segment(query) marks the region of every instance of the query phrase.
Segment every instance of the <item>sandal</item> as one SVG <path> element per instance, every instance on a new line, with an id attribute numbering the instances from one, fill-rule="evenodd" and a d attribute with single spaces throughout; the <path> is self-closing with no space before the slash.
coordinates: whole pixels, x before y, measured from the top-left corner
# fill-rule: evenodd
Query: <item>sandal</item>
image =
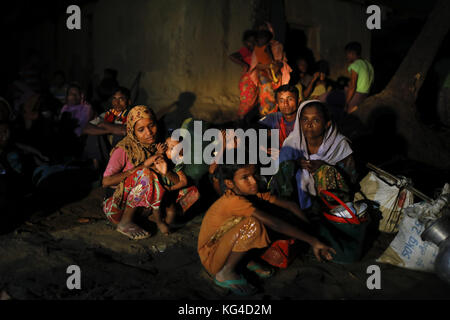
<path id="1" fill-rule="evenodd" d="M 247 264 L 247 269 L 253 272 L 259 277 L 263 279 L 267 279 L 272 277 L 275 272 L 276 271 L 272 268 L 263 266 L 255 262 Z"/>
<path id="2" fill-rule="evenodd" d="M 148 238 L 152 235 L 147 231 L 143 229 L 134 224 L 130 223 L 124 227 L 117 227 L 116 230 L 117 231 L 122 234 L 133 240 L 139 240 Z M 143 231 L 147 233 L 145 234 L 137 235 L 138 232 L 142 233 Z"/>
<path id="3" fill-rule="evenodd" d="M 248 283 L 248 282 L 241 274 L 241 278 L 236 280 L 232 280 L 218 281 L 215 277 L 214 279 L 214 283 L 219 286 L 223 288 L 229 289 L 232 293 L 241 296 L 248 296 L 253 295 L 258 291 L 255 287 Z M 243 291 L 233 286 L 238 285 L 245 287 L 249 289 L 248 291 Z"/>

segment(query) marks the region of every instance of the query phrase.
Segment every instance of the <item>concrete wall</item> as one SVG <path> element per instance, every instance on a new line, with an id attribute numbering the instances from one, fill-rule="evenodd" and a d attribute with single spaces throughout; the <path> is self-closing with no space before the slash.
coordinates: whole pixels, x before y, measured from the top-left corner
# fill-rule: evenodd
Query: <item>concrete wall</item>
<path id="1" fill-rule="evenodd" d="M 192 92 L 196 97 L 192 115 L 217 121 L 234 113 L 239 103 L 238 83 L 241 69 L 228 59 L 228 55 L 240 48 L 242 32 L 251 27 L 252 1 L 230 0 L 100 0 L 81 7 L 82 17 L 81 30 L 67 30 L 66 25 L 67 15 L 63 15 L 55 21 L 42 23 L 33 30 L 19 35 L 23 38 L 23 48 L 30 47 L 38 48 L 47 62 L 49 72 L 59 69 L 65 70 L 70 80 L 76 80 L 87 86 L 90 80 L 100 81 L 104 68 L 113 68 L 118 70 L 120 84 L 130 88 L 138 73 L 142 72 L 138 103 L 148 104 L 156 110 L 175 111 L 166 107 L 177 101 L 181 92 Z M 365 26 L 365 8 L 354 2 L 335 0 L 285 0 L 285 15 L 289 24 L 310 29 L 310 46 L 315 53 L 315 59 L 327 59 L 330 63 L 332 77 L 346 73 L 343 47 L 348 41 L 357 40 L 362 43 L 365 57 L 370 50 L 370 33 Z"/>
<path id="2" fill-rule="evenodd" d="M 119 0 L 102 0 L 97 3 L 93 12 L 94 61 L 96 73 L 101 74 L 105 67 L 115 67 L 119 72 L 119 82 L 129 87 L 139 71 L 143 72 L 141 84 L 140 102 L 149 104 L 159 109 L 177 100 L 181 92 L 193 92 L 196 96 L 196 102 L 227 106 L 236 108 L 238 101 L 238 84 L 240 69 L 228 59 L 228 54 L 239 49 L 241 45 L 241 36 L 243 31 L 251 26 L 250 15 L 250 5 L 237 0 L 188 0 L 184 1 L 174 0 L 157 0 L 153 1 L 135 0 L 127 2 Z"/>
<path id="3" fill-rule="evenodd" d="M 287 22 L 292 25 L 303 27 L 305 31 L 310 30 L 309 34 L 308 45 L 313 52 L 316 60 L 325 59 L 330 63 L 331 78 L 336 78 L 341 75 L 347 76 L 344 46 L 351 41 L 357 41 L 361 43 L 363 48 L 362 56 L 369 59 L 371 37 L 370 32 L 366 27 L 366 7 L 354 1 L 330 0 L 285 0 L 286 16 Z"/>

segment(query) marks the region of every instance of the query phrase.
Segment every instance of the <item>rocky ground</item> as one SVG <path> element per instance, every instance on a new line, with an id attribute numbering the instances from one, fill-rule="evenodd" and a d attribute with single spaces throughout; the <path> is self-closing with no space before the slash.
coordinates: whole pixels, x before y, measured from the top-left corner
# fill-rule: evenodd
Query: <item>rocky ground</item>
<path id="1" fill-rule="evenodd" d="M 186 225 L 169 236 L 165 236 L 152 229 L 154 235 L 149 239 L 133 241 L 115 231 L 103 216 L 101 209 L 102 189 L 97 187 L 84 199 L 68 204 L 48 215 L 36 214 L 14 232 L 0 236 L 0 290 L 2 298 L 23 299 L 132 299 L 160 300 L 191 299 L 197 300 L 238 299 L 215 285 L 203 270 L 196 251 L 197 238 L 203 214 L 197 214 Z M 278 269 L 273 278 L 255 283 L 261 288 L 260 292 L 249 299 L 262 300 L 336 299 L 450 299 L 450 287 L 433 274 L 413 271 L 375 262 L 393 238 L 392 234 L 380 234 L 373 246 L 360 262 L 347 265 L 332 263 L 318 263 L 310 252 L 300 256 L 286 269 Z M 367 266 L 377 263 L 381 268 L 381 290 L 368 290 L 366 283 L 368 277 Z M 65 284 L 69 275 L 66 271 L 69 265 L 78 265 L 81 270 L 81 290 L 69 290 Z"/>
<path id="2" fill-rule="evenodd" d="M 108 223 L 101 210 L 103 193 L 101 188 L 96 188 L 76 200 L 71 200 L 64 205 L 55 205 L 55 209 L 48 209 L 30 214 L 28 219 L 13 231 L 0 236 L 0 299 L 75 299 L 80 300 L 103 299 L 126 299 L 163 300 L 186 299 L 202 300 L 239 299 L 214 285 L 200 263 L 196 249 L 198 235 L 204 211 L 195 212 L 185 225 L 169 236 L 158 233 L 154 226 L 150 226 L 153 236 L 145 240 L 133 241 L 120 234 Z M 310 251 L 298 257 L 287 269 L 279 269 L 271 279 L 261 281 L 249 275 L 251 281 L 261 288 L 259 293 L 247 299 L 264 300 L 355 299 L 450 299 L 450 287 L 434 274 L 413 271 L 375 262 L 395 236 L 381 233 L 361 262 L 345 265 L 330 262 L 318 263 Z M 442 187 L 448 176 L 440 171 L 426 170 L 424 166 L 407 165 L 402 160 L 397 167 L 392 166 L 393 173 L 412 177 L 420 190 L 427 191 L 430 197 L 435 188 Z M 171 107 L 165 119 L 166 127 L 175 127 L 188 116 L 200 117 L 212 114 L 204 111 L 209 108 L 190 108 L 190 104 Z M 366 282 L 368 278 L 367 267 L 375 263 L 381 267 L 381 289 L 368 290 Z M 81 290 L 68 290 L 66 283 L 69 275 L 66 270 L 72 264 L 81 268 Z M 84 177 L 70 177 L 71 184 L 67 184 L 64 179 L 54 184 L 78 188 Z M 49 188 L 45 193 L 49 193 L 53 203 L 69 191 Z M 220 109 L 214 115 L 214 120 L 229 118 L 225 111 Z M 33 207 L 32 201 L 28 206 Z"/>

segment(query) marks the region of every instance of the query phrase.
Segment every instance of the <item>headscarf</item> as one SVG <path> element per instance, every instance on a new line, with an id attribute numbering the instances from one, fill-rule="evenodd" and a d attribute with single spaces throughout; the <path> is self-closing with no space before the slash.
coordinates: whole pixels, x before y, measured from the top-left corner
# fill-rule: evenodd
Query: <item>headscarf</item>
<path id="1" fill-rule="evenodd" d="M 310 155 L 308 153 L 307 145 L 305 137 L 302 132 L 300 122 L 300 116 L 303 109 L 309 104 L 314 102 L 319 103 L 323 103 L 318 100 L 309 100 L 302 103 L 297 111 L 297 115 L 293 130 L 289 136 L 283 143 L 283 148 L 288 147 L 295 150 L 298 150 L 306 160 L 321 160 L 333 166 L 353 153 L 347 138 L 338 132 L 336 126 L 332 123 L 329 128 L 325 131 L 323 141 L 316 154 Z M 316 195 L 317 194 L 312 174 L 307 169 L 303 169 L 301 173 L 301 189 L 312 195 Z"/>
<path id="2" fill-rule="evenodd" d="M 127 135 L 120 141 L 116 145 L 111 151 L 110 156 L 119 147 L 125 150 L 128 160 L 132 163 L 134 167 L 138 166 L 151 156 L 156 153 L 156 144 L 145 145 L 140 142 L 136 136 L 134 130 L 135 125 L 139 120 L 146 119 L 152 119 L 156 122 L 156 117 L 152 109 L 143 105 L 138 105 L 131 109 L 127 117 L 127 123 L 126 125 Z M 116 189 L 113 196 L 116 199 L 120 200 L 121 204 L 124 190 L 124 181 L 122 181 Z"/>

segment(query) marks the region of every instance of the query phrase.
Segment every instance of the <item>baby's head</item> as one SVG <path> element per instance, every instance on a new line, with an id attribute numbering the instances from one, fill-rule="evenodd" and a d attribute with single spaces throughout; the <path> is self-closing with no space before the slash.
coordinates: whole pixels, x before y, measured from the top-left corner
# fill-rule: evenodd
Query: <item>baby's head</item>
<path id="1" fill-rule="evenodd" d="M 172 160 L 172 152 L 173 150 L 180 142 L 171 138 L 172 137 L 168 137 L 165 142 L 166 142 L 167 149 L 166 150 L 166 157 L 170 160 Z M 182 152 L 181 150 L 180 155 L 182 155 L 181 152 Z"/>

